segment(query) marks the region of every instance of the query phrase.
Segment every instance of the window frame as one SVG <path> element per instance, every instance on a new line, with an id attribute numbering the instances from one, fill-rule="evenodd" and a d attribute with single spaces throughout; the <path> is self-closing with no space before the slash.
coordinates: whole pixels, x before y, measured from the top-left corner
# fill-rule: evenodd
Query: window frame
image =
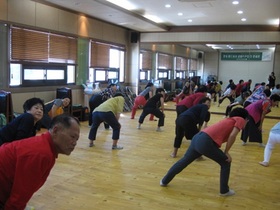
<path id="1" fill-rule="evenodd" d="M 22 81 L 21 85 L 22 87 L 39 86 L 50 86 L 63 85 L 67 84 L 67 65 L 47 65 L 29 64 L 23 64 L 21 69 L 22 77 Z M 36 70 L 37 69 L 44 70 L 45 72 L 45 79 L 39 80 L 38 79 L 30 80 L 25 79 L 25 70 L 27 70 L 28 69 L 32 69 Z M 47 71 L 51 70 L 62 70 L 64 75 L 64 78 L 62 79 L 49 79 L 49 81 L 46 77 L 47 73 Z"/>

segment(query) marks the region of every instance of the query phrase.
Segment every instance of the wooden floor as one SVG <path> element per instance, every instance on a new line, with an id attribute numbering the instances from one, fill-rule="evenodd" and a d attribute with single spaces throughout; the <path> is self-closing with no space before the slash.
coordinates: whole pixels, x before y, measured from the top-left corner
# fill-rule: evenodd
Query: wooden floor
<path id="1" fill-rule="evenodd" d="M 174 210 L 181 209 L 188 210 L 221 209 L 234 210 L 239 209 L 252 210 L 272 210 L 280 209 L 280 181 L 279 177 L 280 167 L 280 145 L 276 147 L 272 155 L 270 166 L 266 168 L 257 163 L 262 160 L 264 148 L 259 147 L 257 143 L 249 143 L 245 146 L 241 146 L 240 133 L 230 152 L 233 159 L 230 180 L 230 187 L 236 191 L 236 195 L 224 198 L 219 196 L 219 165 L 207 158 L 201 161 L 196 161 L 175 177 L 168 187 L 160 187 L 159 182 L 168 170 L 184 153 L 191 142 L 183 139 L 182 148 L 178 152 L 179 157 L 174 159 L 170 157 L 173 145 L 174 135 L 174 124 L 176 113 L 171 110 L 175 107 L 173 102 L 168 102 L 167 107 L 172 111 L 166 111 L 166 120 L 163 132 L 156 132 L 157 122 L 145 120 L 141 130 L 136 129 L 140 110 L 137 113 L 136 119 L 130 120 L 130 113 L 124 113 L 120 120 L 122 126 L 119 144 L 124 146 L 124 150 L 116 151 L 111 151 L 111 138 L 112 130 L 107 131 L 101 125 L 99 129 L 95 147 L 89 148 L 87 139 L 89 128 L 86 122 L 82 122 L 80 139 L 76 148 L 70 156 L 60 155 L 46 183 L 30 200 L 29 205 L 34 206 L 36 210 L 97 210 Z M 275 119 L 265 119 L 263 137 L 265 144 L 270 128 L 279 121 Z M 209 125 L 223 119 L 222 115 L 212 113 Z M 224 111 L 225 105 L 218 107 L 212 104 L 211 111 Z M 275 116 L 279 116 L 279 107 L 273 110 Z"/>

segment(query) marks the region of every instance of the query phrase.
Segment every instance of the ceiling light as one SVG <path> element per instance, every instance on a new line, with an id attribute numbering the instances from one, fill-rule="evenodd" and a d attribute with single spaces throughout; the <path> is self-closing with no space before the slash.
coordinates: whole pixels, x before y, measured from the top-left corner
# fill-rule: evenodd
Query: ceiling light
<path id="1" fill-rule="evenodd" d="M 129 0 L 106 0 L 109 2 L 123 8 L 128 10 L 132 10 L 136 9 L 136 6 L 128 1 Z"/>
<path id="2" fill-rule="evenodd" d="M 244 21 L 242 22 L 246 21 L 246 18 L 242 18 L 241 21 Z"/>
<path id="3" fill-rule="evenodd" d="M 243 11 L 240 10 L 236 13 L 240 14 L 243 14 Z"/>
<path id="4" fill-rule="evenodd" d="M 274 25 L 278 26 L 280 23 L 280 19 L 279 18 L 277 19 L 272 19 L 268 20 L 268 22 L 270 25 Z"/>
<path id="5" fill-rule="evenodd" d="M 154 22 L 159 23 L 163 22 L 159 17 L 152 15 L 144 15 L 144 17 Z"/>
<path id="6" fill-rule="evenodd" d="M 235 5 L 239 4 L 239 1 L 234 1 L 231 3 Z"/>
<path id="7" fill-rule="evenodd" d="M 182 16 L 184 14 L 180 12 L 179 14 L 178 12 L 178 16 Z"/>
<path id="8" fill-rule="evenodd" d="M 166 8 L 170 8 L 172 6 L 170 4 L 166 4 L 165 6 Z"/>
<path id="9" fill-rule="evenodd" d="M 188 19 L 188 22 L 192 22 L 192 19 Z"/>

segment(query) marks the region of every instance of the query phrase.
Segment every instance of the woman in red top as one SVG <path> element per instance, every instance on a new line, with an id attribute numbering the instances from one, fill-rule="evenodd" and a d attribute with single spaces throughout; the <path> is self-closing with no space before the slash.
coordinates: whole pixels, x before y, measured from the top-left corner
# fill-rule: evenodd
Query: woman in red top
<path id="1" fill-rule="evenodd" d="M 229 189 L 228 183 L 229 179 L 231 163 L 232 159 L 229 153 L 231 147 L 235 141 L 237 135 L 245 126 L 247 121 L 248 113 L 244 108 L 236 108 L 230 113 L 230 117 L 223 120 L 215 124 L 204 129 L 197 134 L 192 138 L 191 144 L 188 149 L 183 158 L 178 161 L 170 168 L 168 172 L 163 178 L 160 182 L 160 186 L 166 186 L 174 177 L 195 160 L 203 155 L 213 160 L 218 163 L 221 167 L 220 176 L 220 196 L 230 196 L 235 194 L 234 190 Z M 227 142 L 224 152 L 220 148 L 223 142 Z"/>

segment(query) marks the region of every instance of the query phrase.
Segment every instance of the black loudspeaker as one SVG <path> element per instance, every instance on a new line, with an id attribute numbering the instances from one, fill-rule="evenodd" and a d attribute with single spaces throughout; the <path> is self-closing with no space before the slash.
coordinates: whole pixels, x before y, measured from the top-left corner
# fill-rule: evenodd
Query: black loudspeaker
<path id="1" fill-rule="evenodd" d="M 198 54 L 198 59 L 202 59 L 203 55 L 200 51 Z"/>
<path id="2" fill-rule="evenodd" d="M 137 43 L 138 42 L 138 38 L 139 34 L 138 32 L 131 32 L 131 43 Z"/>

